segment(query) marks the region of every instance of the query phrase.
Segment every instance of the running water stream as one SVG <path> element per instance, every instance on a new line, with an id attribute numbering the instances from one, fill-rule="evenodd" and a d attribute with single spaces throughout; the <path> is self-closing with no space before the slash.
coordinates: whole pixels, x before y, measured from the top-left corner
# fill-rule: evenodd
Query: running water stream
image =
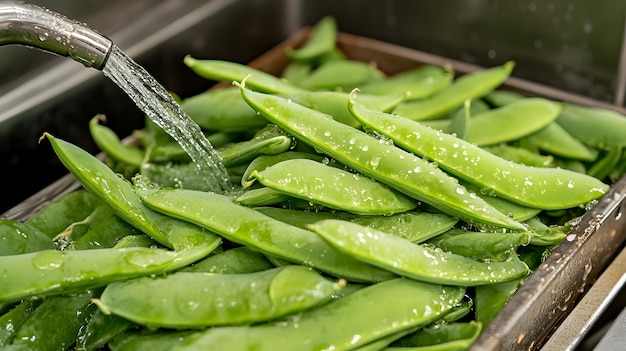
<path id="1" fill-rule="evenodd" d="M 188 154 L 206 180 L 206 188 L 211 191 L 222 193 L 226 193 L 232 189 L 229 180 L 227 172 L 221 158 L 199 127 L 182 109 L 165 88 L 161 85 L 144 69 L 117 47 L 113 46 L 102 72 L 122 89 L 147 116 L 179 143 Z"/>

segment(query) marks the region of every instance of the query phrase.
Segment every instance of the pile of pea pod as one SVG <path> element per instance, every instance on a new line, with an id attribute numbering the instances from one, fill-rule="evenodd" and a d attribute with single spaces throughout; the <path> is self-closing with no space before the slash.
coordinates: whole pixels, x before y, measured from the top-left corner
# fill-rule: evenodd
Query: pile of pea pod
<path id="1" fill-rule="evenodd" d="M 232 181 L 232 192 L 222 195 L 205 188 L 201 173 L 178 144 L 147 118 L 145 127 L 134 133 L 135 144 L 123 142 L 106 124 L 105 116 L 95 116 L 88 125 L 93 139 L 107 157 L 104 162 L 71 143 L 44 133 L 58 157 L 83 187 L 59 198 L 25 221 L 0 219 L 0 348 L 8 350 L 467 350 L 507 301 L 585 213 L 625 173 L 626 118 L 616 112 L 526 96 L 499 88 L 515 68 L 512 62 L 457 77 L 451 68 L 425 65 L 389 77 L 374 65 L 348 59 L 336 45 L 337 27 L 332 17 L 318 21 L 302 46 L 287 51 L 288 63 L 280 78 L 234 62 L 185 58 L 184 62 L 193 72 L 211 81 L 235 83 L 180 100 L 181 106 L 205 133 L 224 161 Z"/>

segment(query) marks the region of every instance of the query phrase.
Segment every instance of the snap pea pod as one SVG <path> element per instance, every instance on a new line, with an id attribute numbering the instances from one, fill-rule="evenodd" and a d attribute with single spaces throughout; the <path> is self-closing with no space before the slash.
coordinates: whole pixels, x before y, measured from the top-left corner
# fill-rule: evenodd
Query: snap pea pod
<path id="1" fill-rule="evenodd" d="M 592 161 L 596 159 L 598 155 L 597 150 L 588 147 L 579 140 L 571 135 L 562 127 L 558 123 L 553 122 L 538 132 L 528 136 L 528 141 L 542 150 L 556 156 L 564 157 L 570 159 L 586 161 Z"/>
<path id="2" fill-rule="evenodd" d="M 292 146 L 292 138 L 281 131 L 274 125 L 271 124 L 258 131 L 252 139 L 228 145 L 217 151 L 222 159 L 225 166 L 229 167 L 244 164 L 261 155 L 266 154 L 278 154 L 286 151 Z"/>
<path id="3" fill-rule="evenodd" d="M 161 244 L 179 250 L 201 246 L 205 248 L 218 246 L 222 239 L 204 229 L 182 221 L 162 215 L 147 208 L 136 195 L 132 185 L 127 181 L 119 177 L 107 166 L 96 158 L 77 146 L 46 133 L 45 135 L 52 145 L 55 152 L 62 162 L 87 190 L 98 197 L 104 202 L 111 206 L 112 210 L 121 218 L 142 232 L 150 236 Z"/>
<path id="4" fill-rule="evenodd" d="M 338 60 L 325 63 L 315 69 L 304 79 L 300 82 L 300 86 L 309 90 L 349 91 L 366 83 L 372 78 L 380 73 L 372 66 L 365 62 L 353 60 Z"/>
<path id="5" fill-rule="evenodd" d="M 41 304 L 42 300 L 40 299 L 29 299 L 23 301 L 4 314 L 0 315 L 0 348 L 6 345 L 29 317 L 32 312 Z"/>
<path id="6" fill-rule="evenodd" d="M 197 165 L 191 162 L 177 163 L 179 162 L 158 163 L 146 162 L 141 165 L 140 173 L 143 180 L 161 187 L 176 187 L 206 191 L 210 190 L 206 180 L 206 175 L 201 173 L 198 169 Z"/>
<path id="7" fill-rule="evenodd" d="M 523 147 L 515 146 L 508 144 L 497 144 L 499 145 L 482 146 L 483 149 L 503 159 L 517 163 L 535 167 L 554 167 L 554 157 L 551 155 L 543 155 L 537 152 L 535 152 Z"/>
<path id="8" fill-rule="evenodd" d="M 281 97 L 249 91 L 242 85 L 241 90 L 245 100 L 265 117 L 302 141 L 313 146 L 343 164 L 352 168 L 418 200 L 423 201 L 445 212 L 469 222 L 482 222 L 510 228 L 523 229 L 522 225 L 496 210 L 474 194 L 470 194 L 456 179 L 448 175 L 434 165 L 393 145 L 385 143 L 365 133 L 335 121 L 327 115 L 288 101 Z"/>
<path id="9" fill-rule="evenodd" d="M 389 137 L 398 145 L 410 151 L 434 161 L 443 169 L 481 187 L 491 190 L 496 195 L 525 206 L 547 210 L 571 208 L 587 203 L 602 196 L 609 186 L 596 178 L 564 169 L 531 167 L 507 161 L 488 152 L 475 145 L 445 133 L 423 126 L 418 122 L 394 115 L 370 110 L 352 100 L 350 107 L 356 118 L 367 126 Z"/>
<path id="10" fill-rule="evenodd" d="M 293 159 L 280 162 L 261 171 L 252 172 L 251 177 L 266 186 L 295 197 L 326 206 L 330 208 L 362 215 L 388 215 L 404 212 L 413 209 L 417 206 L 416 202 L 402 194 L 390 189 L 384 185 L 364 176 L 333 167 L 309 159 Z"/>
<path id="11" fill-rule="evenodd" d="M 287 63 L 281 74 L 281 78 L 293 85 L 300 87 L 300 83 L 304 80 L 313 69 L 315 64 L 309 62 L 299 61 L 294 61 L 292 60 Z"/>
<path id="12" fill-rule="evenodd" d="M 479 232 L 469 231 L 461 229 L 453 229 L 429 240 L 428 243 L 440 248 L 445 251 L 479 260 L 501 260 L 505 259 L 520 246 L 527 245 L 531 239 L 531 235 L 529 232 L 509 233 Z"/>
<path id="13" fill-rule="evenodd" d="M 587 173 L 590 176 L 600 179 L 604 179 L 609 176 L 610 172 L 614 169 L 622 157 L 622 152 L 623 148 L 620 146 L 609 147 L 606 152 L 602 154 L 602 157 L 597 160 L 593 164 L 588 170 Z"/>
<path id="14" fill-rule="evenodd" d="M 513 91 L 500 89 L 492 91 L 482 98 L 493 107 L 499 107 L 516 101 L 525 98 L 525 96 L 519 93 Z"/>
<path id="15" fill-rule="evenodd" d="M 0 280 L 12 283 L 0 285 L 0 303 L 16 301 L 33 296 L 57 294 L 69 292 L 101 286 L 117 280 L 153 274 L 159 274 L 183 267 L 204 257 L 215 248 L 209 244 L 205 244 L 187 250 L 177 251 L 149 248 L 138 248 L 79 250 L 60 251 L 56 250 L 46 250 L 33 253 L 0 257 Z"/>
<path id="16" fill-rule="evenodd" d="M 116 248 L 144 247 L 145 248 L 164 248 L 155 241 L 149 237 L 145 235 L 127 235 L 120 239 L 113 247 Z"/>
<path id="17" fill-rule="evenodd" d="M 242 186 L 246 186 L 252 172 L 255 171 L 262 171 L 271 166 L 282 161 L 294 159 L 309 159 L 321 162 L 325 158 L 323 155 L 317 154 L 294 151 L 288 151 L 273 155 L 261 155 L 250 162 L 247 167 L 242 176 Z"/>
<path id="18" fill-rule="evenodd" d="M 53 241 L 44 233 L 39 230 L 34 226 L 27 223 L 23 223 L 17 220 L 9 219 L 0 219 L 0 256 L 14 255 L 33 252 L 48 249 L 53 249 L 55 246 Z"/>
<path id="19" fill-rule="evenodd" d="M 525 276 L 529 273 L 529 268 L 512 253 L 505 261 L 497 261 L 485 262 L 447 252 L 424 245 L 414 244 L 404 239 L 367 227 L 350 222 L 338 220 L 323 220 L 309 226 L 314 231 L 338 249 L 363 261 L 390 271 L 399 275 L 426 282 L 464 286 L 473 286 L 513 280 Z"/>
<path id="20" fill-rule="evenodd" d="M 489 285 L 479 286 L 475 288 L 475 309 L 476 320 L 483 325 L 488 325 L 491 321 L 500 311 L 505 305 L 510 298 L 517 290 L 525 278 L 521 278 L 507 282 Z"/>
<path id="21" fill-rule="evenodd" d="M 463 297 L 464 289 L 460 288 L 423 283 L 407 279 L 395 279 L 365 287 L 346 296 L 304 313 L 293 319 L 247 327 L 228 327 L 207 329 L 184 338 L 172 351 L 193 350 L 249 350 L 253 348 L 258 351 L 271 350 L 275 351 L 290 350 L 333 350 L 338 351 L 354 349 L 399 331 L 430 324 L 452 309 Z"/>
<path id="22" fill-rule="evenodd" d="M 146 277 L 109 284 L 96 303 L 102 311 L 120 316 L 150 328 L 171 328 L 176 329 L 203 328 L 211 326 L 251 324 L 268 321 L 309 309 L 329 301 L 334 294 L 341 289 L 343 282 L 332 282 L 311 269 L 300 265 L 291 265 L 252 273 L 238 274 L 215 274 L 184 272 L 177 272 L 161 278 Z M 160 291 L 157 296 L 153 291 Z"/>
<path id="23" fill-rule="evenodd" d="M 241 95 L 235 87 L 224 87 L 226 88 L 212 90 L 201 93 L 185 99 L 181 102 L 181 108 L 201 127 L 205 130 L 212 130 L 224 132 L 242 132 L 255 129 L 260 128 L 266 125 L 267 121 L 262 118 L 241 99 Z"/>
<path id="24" fill-rule="evenodd" d="M 55 296 L 47 298 L 35 309 L 18 329 L 10 342 L 4 346 L 2 350 L 24 350 L 33 351 L 64 350 L 68 349 L 75 343 L 80 327 L 86 323 L 91 314 L 95 312 L 96 308 L 91 302 L 93 291 L 85 291 L 75 295 L 61 296 Z"/>
<path id="25" fill-rule="evenodd" d="M 464 104 L 463 113 L 456 113 L 451 117 L 450 124 L 448 128 L 448 132 L 456 136 L 461 139 L 467 139 L 472 121 L 471 122 L 470 116 L 471 118 L 470 106 L 471 100 L 466 100 Z"/>
<path id="26" fill-rule="evenodd" d="M 371 82 L 358 87 L 361 92 L 376 95 L 386 95 L 390 94 L 407 95 L 406 101 L 410 100 L 423 99 L 433 95 L 451 84 L 454 74 L 453 70 L 449 67 L 442 67 L 430 65 L 423 65 L 416 68 L 405 71 L 384 79 Z"/>
<path id="27" fill-rule="evenodd" d="M 121 334 L 130 329 L 137 327 L 136 324 L 128 320 L 115 315 L 107 315 L 98 309 L 90 316 L 88 321 L 80 327 L 76 340 L 75 351 L 93 351 L 101 349 L 116 336 Z"/>
<path id="28" fill-rule="evenodd" d="M 388 272 L 361 262 L 337 251 L 314 233 L 281 222 L 252 209 L 235 204 L 230 197 L 222 195 L 182 189 L 163 189 L 159 190 L 146 190 L 141 192 L 142 199 L 146 205 L 155 210 L 176 218 L 194 223 L 214 231 L 226 239 L 239 244 L 246 245 L 260 252 L 313 267 L 329 274 L 353 281 L 366 282 L 374 282 L 390 279 L 395 276 Z"/>
<path id="29" fill-rule="evenodd" d="M 286 53 L 291 60 L 300 61 L 311 61 L 316 59 L 323 55 L 333 51 L 335 49 L 337 32 L 337 25 L 333 17 L 327 16 L 319 20 L 312 29 L 309 36 L 302 46 L 296 49 L 289 49 Z"/>
<path id="30" fill-rule="evenodd" d="M 181 272 L 198 272 L 224 274 L 240 274 L 257 272 L 275 268 L 262 254 L 245 246 L 240 246 L 210 256 L 190 266 L 180 269 Z"/>
<path id="31" fill-rule="evenodd" d="M 265 206 L 270 206 L 286 202 L 292 199 L 292 197 L 285 193 L 269 187 L 262 187 L 259 188 L 247 190 L 235 198 L 234 201 L 239 204 L 250 207 Z M 243 182 L 248 186 L 251 184 L 250 181 Z"/>
<path id="32" fill-rule="evenodd" d="M 160 330 L 156 332 L 136 331 L 129 331 L 115 337 L 107 346 L 112 351 L 171 351 L 172 347 L 178 344 L 186 337 L 192 334 L 194 332 L 189 330 L 180 331 Z"/>
<path id="33" fill-rule="evenodd" d="M 561 126 L 571 135 L 587 145 L 597 149 L 604 149 L 609 147 L 618 146 L 622 147 L 626 146 L 626 117 L 620 113 L 605 109 L 588 107 L 567 103 L 563 103 L 563 109 L 556 121 Z"/>
<path id="34" fill-rule="evenodd" d="M 74 222 L 79 222 L 88 216 L 96 206 L 102 205 L 102 202 L 96 197 L 83 189 L 78 190 L 62 195 L 57 199 L 49 203 L 27 220 L 26 223 L 35 227 L 46 234 L 51 239 L 63 231 Z"/>
<path id="35" fill-rule="evenodd" d="M 412 334 L 399 339 L 384 350 L 391 351 L 460 351 L 467 350 L 479 336 L 483 329 L 483 325 L 475 321 L 460 323 L 445 323 L 421 329 Z"/>
<path id="36" fill-rule="evenodd" d="M 452 84 L 427 99 L 401 103 L 393 112 L 413 120 L 423 120 L 436 118 L 462 105 L 465 100 L 481 97 L 497 87 L 505 81 L 509 76 L 514 66 L 514 62 L 508 62 L 503 65 L 486 69 L 468 74 L 456 79 Z"/>
<path id="37" fill-rule="evenodd" d="M 123 144 L 114 131 L 107 127 L 99 123 L 106 120 L 105 115 L 97 115 L 89 121 L 89 128 L 90 134 L 98 147 L 109 157 L 115 161 L 123 163 L 137 168 L 141 166 L 145 156 L 144 150 L 135 146 Z"/>

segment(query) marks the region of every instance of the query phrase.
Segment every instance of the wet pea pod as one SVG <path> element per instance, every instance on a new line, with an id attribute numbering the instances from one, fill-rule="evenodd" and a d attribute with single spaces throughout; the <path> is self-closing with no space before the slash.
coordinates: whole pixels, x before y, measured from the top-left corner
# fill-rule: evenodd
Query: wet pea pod
<path id="1" fill-rule="evenodd" d="M 111 313 L 152 328 L 158 327 L 179 329 L 202 328 L 211 326 L 251 324 L 272 320 L 309 309 L 329 301 L 333 295 L 341 289 L 343 282 L 332 282 L 311 269 L 303 266 L 293 265 L 258 272 L 241 274 L 214 274 L 179 272 L 156 278 L 147 277 L 109 284 L 96 302 L 99 308 L 106 313 Z"/>
<path id="2" fill-rule="evenodd" d="M 462 105 L 466 100 L 481 97 L 496 88 L 508 78 L 514 66 L 514 62 L 507 62 L 506 64 L 467 74 L 457 79 L 450 85 L 428 98 L 423 100 L 409 101 L 402 103 L 395 108 L 393 112 L 404 116 L 413 120 L 424 120 L 437 118 L 449 112 Z"/>
<path id="3" fill-rule="evenodd" d="M 293 141 L 291 137 L 280 130 L 277 126 L 270 124 L 258 131 L 252 139 L 224 146 L 218 152 L 222 159 L 225 166 L 229 167 L 231 166 L 244 164 L 261 155 L 268 154 L 278 154 L 287 151 L 291 146 Z"/>
<path id="4" fill-rule="evenodd" d="M 529 232 L 507 233 L 481 232 L 477 232 L 460 229 L 453 229 L 449 231 L 431 239 L 427 242 L 445 251 L 479 260 L 503 260 L 516 251 L 518 247 L 528 245 L 531 239 L 531 235 Z"/>
<path id="5" fill-rule="evenodd" d="M 587 174 L 590 176 L 603 180 L 607 178 L 611 172 L 618 164 L 622 157 L 623 151 L 623 147 L 619 146 L 609 147 L 606 151 L 602 153 L 596 161 L 592 163 L 591 167 L 588 169 Z"/>
<path id="6" fill-rule="evenodd" d="M 285 193 L 269 187 L 261 187 L 247 190 L 235 197 L 234 201 L 239 204 L 250 207 L 265 206 L 271 206 L 287 202 L 293 199 L 292 197 Z M 246 185 L 251 183 L 247 180 Z"/>
<path id="7" fill-rule="evenodd" d="M 404 212 L 415 208 L 417 203 L 404 195 L 390 189 L 386 186 L 367 177 L 323 164 L 312 160 L 304 159 L 294 159 L 280 162 L 261 171 L 252 172 L 251 177 L 266 186 L 295 197 L 326 206 L 330 208 L 363 215 L 388 215 Z"/>
<path id="8" fill-rule="evenodd" d="M 133 187 L 129 182 L 115 174 L 112 170 L 99 160 L 84 150 L 70 143 L 46 133 L 45 135 L 52 145 L 56 154 L 69 171 L 77 178 L 84 188 L 110 206 L 113 211 L 121 218 L 142 232 L 150 236 L 161 244 L 179 250 L 197 247 L 214 248 L 221 242 L 220 238 L 204 229 L 182 221 L 162 215 L 147 208 L 141 201 L 136 194 Z"/>
<path id="9" fill-rule="evenodd" d="M 128 330 L 136 328 L 136 324 L 126 319 L 113 315 L 107 315 L 97 308 L 96 311 L 90 316 L 88 321 L 81 326 L 77 335 L 75 347 L 76 351 L 92 351 L 99 350 L 105 347 L 112 339 Z"/>
<path id="10" fill-rule="evenodd" d="M 482 323 L 474 321 L 469 322 L 445 323 L 421 329 L 394 342 L 384 350 L 393 351 L 422 351 L 431 350 L 452 351 L 457 350 L 459 351 L 468 349 L 478 337 L 484 328 Z"/>
<path id="11" fill-rule="evenodd" d="M 510 254 L 504 261 L 492 261 L 486 262 L 451 253 L 425 245 L 412 243 L 404 239 L 367 227 L 350 222 L 338 220 L 322 220 L 308 227 L 322 237 L 339 250 L 362 261 L 412 279 L 439 284 L 447 284 L 461 286 L 470 286 L 490 284 L 513 280 L 527 275 L 529 270 L 525 263 L 519 260 L 516 254 Z"/>
<path id="12" fill-rule="evenodd" d="M 448 175 L 435 165 L 393 145 L 385 143 L 370 135 L 335 121 L 328 115 L 305 107 L 277 96 L 250 91 L 241 85 L 242 94 L 247 102 L 269 120 L 300 140 L 310 145 L 341 163 L 363 174 L 371 177 L 411 197 L 429 204 L 447 213 L 470 222 L 482 222 L 510 228 L 523 229 L 522 225 L 496 210 L 474 194 L 469 193 L 454 177 Z"/>
<path id="13" fill-rule="evenodd" d="M 517 163 L 535 167 L 555 167 L 554 162 L 554 157 L 551 155 L 545 155 L 535 152 L 523 147 L 510 145 L 511 144 L 497 144 L 499 145 L 484 146 L 481 148 L 503 159 Z"/>
<path id="14" fill-rule="evenodd" d="M 246 327 L 227 327 L 207 329 L 184 338 L 173 350 L 248 350 L 254 347 L 256 351 L 309 350 L 331 349 L 336 351 L 351 350 L 400 331 L 430 324 L 443 316 L 462 300 L 464 293 L 462 288 L 423 283 L 407 279 L 395 279 L 362 288 L 344 297 L 303 313 L 292 319 Z"/>
<path id="15" fill-rule="evenodd" d="M 561 126 L 572 136 L 587 145 L 597 149 L 603 149 L 616 146 L 622 147 L 626 146 L 626 117 L 620 113 L 605 109 L 588 107 L 567 103 L 563 103 L 563 109 L 556 121 Z"/>
<path id="16" fill-rule="evenodd" d="M 376 68 L 368 63 L 354 60 L 338 60 L 325 63 L 316 68 L 300 82 L 299 86 L 308 90 L 348 91 L 367 83 L 372 79 L 380 74 Z"/>
<path id="17" fill-rule="evenodd" d="M 187 250 L 175 251 L 153 248 L 143 248 L 139 247 L 118 249 L 111 248 L 88 250 L 70 250 L 66 251 L 52 250 L 46 250 L 25 254 L 0 257 L 0 279 L 12 283 L 0 285 L 0 303 L 12 302 L 33 296 L 40 296 L 74 292 L 79 290 L 102 286 L 114 281 L 153 274 L 160 274 L 186 266 L 208 255 L 215 248 L 206 244 Z"/>
<path id="18" fill-rule="evenodd" d="M 317 60 L 322 56 L 334 50 L 336 45 L 337 27 L 336 21 L 333 17 L 327 16 L 319 20 L 312 29 L 309 36 L 301 47 L 294 49 L 292 48 L 288 49 L 286 53 L 288 58 L 295 61 L 302 61 L 311 62 Z"/>
<path id="19" fill-rule="evenodd" d="M 564 209 L 583 205 L 602 196 L 608 190 L 608 185 L 593 177 L 564 169 L 531 167 L 507 161 L 473 144 L 445 133 L 426 127 L 415 121 L 396 115 L 370 110 L 352 100 L 350 107 L 357 119 L 372 129 L 390 138 L 398 145 L 409 151 L 438 163 L 439 167 L 467 181 L 482 187 L 485 194 L 489 192 L 521 205 L 545 210 Z"/>
<path id="20" fill-rule="evenodd" d="M 165 187 L 175 187 L 205 191 L 209 190 L 206 180 L 206 175 L 201 174 L 198 170 L 197 165 L 191 162 L 177 163 L 179 162 L 157 163 L 146 162 L 141 166 L 140 173 L 143 180 L 156 186 Z"/>
<path id="21" fill-rule="evenodd" d="M 114 131 L 99 123 L 106 121 L 106 117 L 103 115 L 97 115 L 89 121 L 89 130 L 92 137 L 97 146 L 109 157 L 116 162 L 120 162 L 136 168 L 140 167 L 145 157 L 145 152 L 141 148 L 131 145 L 123 144 L 120 139 Z"/>
<path id="22" fill-rule="evenodd" d="M 229 196 L 183 189 L 170 189 L 152 190 L 148 189 L 139 191 L 143 202 L 155 211 L 190 222 L 216 232 L 229 241 L 250 247 L 262 253 L 315 268 L 326 273 L 352 281 L 365 282 L 373 282 L 391 279 L 394 275 L 386 271 L 361 262 L 334 249 L 314 233 L 295 227 L 274 219 L 250 208 L 236 204 Z"/>
<path id="23" fill-rule="evenodd" d="M 0 256 L 4 256 L 21 254 L 40 251 L 40 250 L 51 249 L 55 247 L 54 242 L 43 232 L 39 230 L 34 226 L 17 220 L 9 219 L 0 219 Z"/>
<path id="24" fill-rule="evenodd" d="M 361 92 L 376 95 L 387 95 L 391 94 L 406 95 L 405 101 L 428 98 L 451 84 L 454 74 L 452 68 L 429 65 L 423 65 L 412 69 L 408 70 L 386 78 L 374 81 L 358 86 Z"/>
<path id="25" fill-rule="evenodd" d="M 506 282 L 475 287 L 475 319 L 483 325 L 488 325 L 491 321 L 501 310 L 523 282 L 524 278 L 522 278 Z"/>
<path id="26" fill-rule="evenodd" d="M 579 139 L 575 138 L 555 121 L 544 128 L 533 134 L 527 137 L 528 141 L 540 149 L 553 155 L 569 159 L 587 161 L 594 161 L 598 156 L 598 151 L 582 143 Z"/>
<path id="27" fill-rule="evenodd" d="M 247 167 L 242 176 L 242 186 L 248 185 L 248 181 L 252 172 L 255 171 L 262 171 L 275 164 L 284 161 L 294 159 L 308 159 L 320 162 L 326 157 L 323 155 L 303 152 L 295 151 L 288 151 L 273 155 L 263 155 L 259 156 L 250 162 Z"/>
<path id="28" fill-rule="evenodd" d="M 11 341 L 15 334 L 25 322 L 33 311 L 41 304 L 42 300 L 40 299 L 29 299 L 21 302 L 5 313 L 0 315 L 0 348 L 1 348 Z"/>
<path id="29" fill-rule="evenodd" d="M 245 246 L 240 246 L 217 253 L 210 256 L 189 266 L 183 268 L 178 271 L 183 272 L 197 272 L 223 274 L 240 274 L 258 272 L 271 269 L 275 267 L 262 254 Z"/>
<path id="30" fill-rule="evenodd" d="M 185 330 L 181 331 L 177 330 L 169 330 L 149 331 L 144 330 L 140 331 L 128 331 L 117 336 L 110 341 L 106 346 L 112 351 L 169 351 L 186 337 L 190 336 L 194 332 L 191 330 Z"/>

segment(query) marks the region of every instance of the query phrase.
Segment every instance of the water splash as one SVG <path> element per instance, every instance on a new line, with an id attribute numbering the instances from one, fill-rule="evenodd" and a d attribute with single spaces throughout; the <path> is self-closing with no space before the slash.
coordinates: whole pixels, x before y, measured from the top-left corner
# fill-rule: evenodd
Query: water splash
<path id="1" fill-rule="evenodd" d="M 122 89 L 143 112 L 156 124 L 169 134 L 185 150 L 196 165 L 206 181 L 206 190 L 222 193 L 226 193 L 232 189 L 226 169 L 221 158 L 196 123 L 186 114 L 169 93 L 144 69 L 117 47 L 113 46 L 109 57 L 103 69 L 103 73 Z"/>

